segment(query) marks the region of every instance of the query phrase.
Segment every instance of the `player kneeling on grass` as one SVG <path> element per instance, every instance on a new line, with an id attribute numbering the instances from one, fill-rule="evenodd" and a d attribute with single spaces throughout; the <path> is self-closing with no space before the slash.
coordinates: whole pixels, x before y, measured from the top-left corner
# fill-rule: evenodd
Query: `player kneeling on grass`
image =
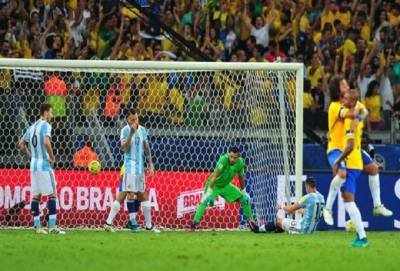
<path id="1" fill-rule="evenodd" d="M 235 147 L 231 147 L 228 153 L 221 156 L 218 161 L 215 170 L 207 180 L 203 196 L 201 202 L 196 211 L 193 222 L 191 226 L 191 230 L 194 231 L 205 211 L 208 206 L 213 206 L 214 202 L 219 195 L 225 199 L 229 203 L 237 201 L 242 206 L 245 216 L 247 217 L 250 228 L 252 229 L 257 226 L 253 221 L 253 216 L 250 205 L 250 197 L 245 190 L 244 171 L 244 161 L 240 156 L 239 150 Z M 241 190 L 240 190 L 231 183 L 233 179 L 238 174 Z"/>
<path id="2" fill-rule="evenodd" d="M 144 162 L 144 156 L 146 156 L 148 167 L 148 173 L 151 178 L 154 174 L 154 170 L 148 138 L 147 132 L 145 128 L 139 124 L 139 118 L 137 112 L 133 109 L 131 109 L 127 118 L 128 123 L 121 131 L 121 148 L 124 153 L 124 167 L 125 169 L 120 187 L 120 192 L 116 200 L 112 204 L 109 216 L 104 227 L 107 231 L 113 231 L 111 223 L 118 212 L 121 204 L 126 196 L 127 200 L 127 207 L 132 231 L 136 233 L 139 229 L 136 219 L 137 213 L 140 207 L 141 202 L 143 202 L 144 213 L 146 220 L 146 228 L 151 231 L 153 227 L 151 223 L 150 212 L 150 206 L 145 189 Z"/>
<path id="3" fill-rule="evenodd" d="M 299 211 L 303 213 L 303 218 L 299 220 L 277 218 L 275 222 L 271 222 L 255 227 L 254 232 L 256 233 L 275 232 L 279 232 L 283 230 L 289 233 L 311 234 L 315 231 L 320 220 L 322 216 L 322 211 L 325 203 L 324 198 L 316 189 L 316 183 L 313 177 L 308 177 L 305 182 L 305 186 L 307 194 L 301 198 L 299 202 L 289 206 L 281 205 L 276 208 L 283 210 L 289 214 Z"/>

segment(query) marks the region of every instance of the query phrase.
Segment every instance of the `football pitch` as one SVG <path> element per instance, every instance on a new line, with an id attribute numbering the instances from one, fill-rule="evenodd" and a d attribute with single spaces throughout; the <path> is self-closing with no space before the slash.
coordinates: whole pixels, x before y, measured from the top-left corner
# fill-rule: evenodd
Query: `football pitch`
<path id="1" fill-rule="evenodd" d="M 145 270 L 209 270 L 222 271 L 243 270 L 247 271 L 260 270 L 305 270 L 309 271 L 334 270 L 364 271 L 371 270 L 393 271 L 400 270 L 400 232 L 368 232 L 370 247 L 355 249 L 350 246 L 355 234 L 343 232 L 318 232 L 309 236 L 281 234 L 255 234 L 244 231 L 211 231 L 190 233 L 182 231 L 167 231 L 159 234 L 147 232 L 133 233 L 126 231 L 111 233 L 97 231 L 69 230 L 66 235 L 37 235 L 31 230 L 13 230 L 0 230 L 0 270 L 47 270 L 51 271 L 76 270 L 105 270 L 109 271 L 130 270 L 134 271 Z"/>

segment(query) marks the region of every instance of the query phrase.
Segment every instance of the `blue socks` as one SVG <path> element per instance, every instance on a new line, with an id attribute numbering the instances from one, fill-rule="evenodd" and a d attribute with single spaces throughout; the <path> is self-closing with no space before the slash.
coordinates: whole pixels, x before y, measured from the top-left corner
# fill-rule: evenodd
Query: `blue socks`
<path id="1" fill-rule="evenodd" d="M 50 228 L 54 228 L 56 224 L 56 198 L 54 197 L 50 197 L 48 201 L 48 206 L 49 216 L 48 227 Z"/>
<path id="2" fill-rule="evenodd" d="M 31 209 L 32 215 L 34 219 L 34 227 L 37 229 L 41 227 L 40 219 L 39 202 L 37 199 L 33 199 L 31 203 Z"/>

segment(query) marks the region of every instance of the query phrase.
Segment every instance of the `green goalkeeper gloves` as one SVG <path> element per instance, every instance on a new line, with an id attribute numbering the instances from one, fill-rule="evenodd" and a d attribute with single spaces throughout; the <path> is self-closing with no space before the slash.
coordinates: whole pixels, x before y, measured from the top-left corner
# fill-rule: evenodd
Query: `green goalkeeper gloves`
<path id="1" fill-rule="evenodd" d="M 245 191 L 247 190 L 243 189 L 241 191 L 244 201 L 248 204 L 250 204 L 251 200 L 250 195 Z"/>
<path id="2" fill-rule="evenodd" d="M 213 198 L 211 194 L 212 194 L 212 190 L 209 188 L 203 196 L 203 197 L 202 201 L 207 204 L 205 205 L 211 207 L 214 205 L 214 201 L 215 199 Z"/>

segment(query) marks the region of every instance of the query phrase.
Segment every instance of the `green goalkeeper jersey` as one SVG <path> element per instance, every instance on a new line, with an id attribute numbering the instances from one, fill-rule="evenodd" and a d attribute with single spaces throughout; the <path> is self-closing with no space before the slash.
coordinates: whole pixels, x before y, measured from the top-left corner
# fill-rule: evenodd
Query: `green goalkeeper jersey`
<path id="1" fill-rule="evenodd" d="M 216 165 L 216 170 L 217 168 L 220 172 L 220 177 L 219 175 L 216 179 L 215 186 L 219 187 L 220 188 L 227 186 L 232 181 L 236 174 L 237 174 L 242 177 L 244 176 L 244 167 L 245 169 L 244 160 L 240 157 L 238 158 L 232 166 L 229 161 L 229 153 L 226 154 L 222 155 L 219 159 Z"/>

